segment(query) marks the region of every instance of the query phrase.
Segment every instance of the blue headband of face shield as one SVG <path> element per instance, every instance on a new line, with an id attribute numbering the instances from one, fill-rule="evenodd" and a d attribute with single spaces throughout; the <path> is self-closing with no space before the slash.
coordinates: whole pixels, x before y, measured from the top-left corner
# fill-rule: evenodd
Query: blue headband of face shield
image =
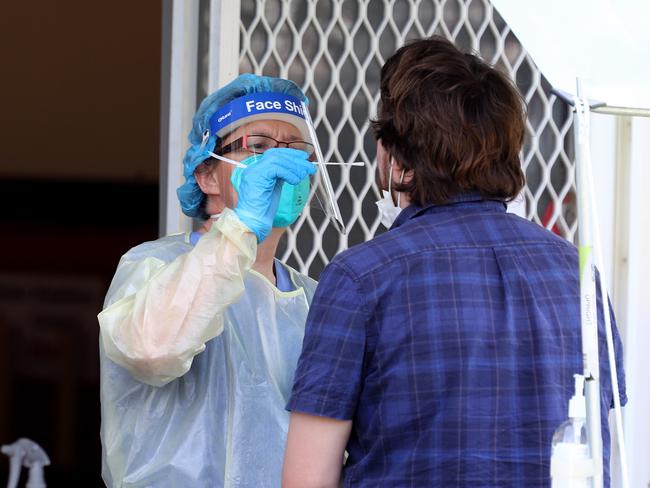
<path id="1" fill-rule="evenodd" d="M 303 134 L 307 135 L 305 116 L 301 100 L 290 95 L 270 92 L 249 94 L 233 100 L 216 111 L 210 119 L 210 133 L 221 137 L 226 133 L 250 121 L 267 119 L 284 120 L 299 128 Z M 273 114 L 272 118 L 267 116 Z"/>

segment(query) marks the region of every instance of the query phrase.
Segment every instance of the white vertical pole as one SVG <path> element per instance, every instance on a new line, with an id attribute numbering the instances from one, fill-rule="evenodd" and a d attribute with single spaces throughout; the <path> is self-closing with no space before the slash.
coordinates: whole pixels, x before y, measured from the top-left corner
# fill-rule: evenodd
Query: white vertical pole
<path id="1" fill-rule="evenodd" d="M 616 166 L 615 162 L 617 145 L 616 132 L 616 117 L 596 114 L 592 110 L 590 120 L 590 141 L 591 167 L 593 174 L 594 189 L 598 205 L 597 211 L 594 215 L 594 223 L 599 225 L 603 239 L 597 243 L 602 251 L 605 260 L 604 273 L 609 279 L 607 283 L 608 290 L 612 294 L 613 286 L 613 263 L 612 259 L 615 242 L 614 233 L 616 214 L 615 196 Z M 596 264 L 600 271 L 600 266 Z"/>
<path id="2" fill-rule="evenodd" d="M 187 136 L 191 128 L 192 117 L 197 107 L 198 68 L 200 0 L 163 0 L 163 17 L 161 107 L 160 188 L 160 235 L 189 231 L 192 227 L 192 220 L 182 214 L 176 196 L 176 190 L 183 182 L 182 161 L 187 145 Z M 209 28 L 207 80 L 207 92 L 212 92 L 238 75 L 239 47 L 240 0 L 209 0 Z"/>
<path id="3" fill-rule="evenodd" d="M 587 175 L 589 182 L 590 211 L 593 219 L 593 228 L 595 260 L 596 267 L 600 270 L 600 293 L 604 319 L 604 327 L 606 332 L 608 359 L 610 367 L 610 376 L 615 409 L 616 436 L 621 470 L 621 486 L 625 488 L 629 487 L 625 441 L 622 418 L 616 361 L 608 294 L 606 267 L 603 259 L 602 244 L 597 216 L 598 211 L 593 180 L 592 167 L 587 166 Z"/>
<path id="4" fill-rule="evenodd" d="M 625 346 L 626 384 L 630 399 L 625 409 L 624 425 L 630 456 L 630 487 L 650 487 L 650 404 L 650 380 L 648 380 L 648 350 L 650 350 L 650 314 L 648 306 L 650 299 L 648 280 L 650 273 L 650 253 L 647 246 L 650 241 L 650 192 L 647 185 L 650 180 L 650 118 L 639 118 L 632 120 L 630 165 L 628 194 L 629 202 L 629 235 L 627 239 L 627 255 L 630 264 L 625 279 L 627 293 L 626 302 L 619 305 L 619 310 L 624 310 L 627 321 L 625 333 Z"/>
<path id="5" fill-rule="evenodd" d="M 614 232 L 615 237 L 613 252 L 613 274 L 614 282 L 612 298 L 616 308 L 618 321 L 620 325 L 619 329 L 624 343 L 626 339 L 626 329 L 628 324 L 625 307 L 628 297 L 629 252 L 630 214 L 630 175 L 631 153 L 632 121 L 631 116 L 618 116 L 616 127 L 615 194 L 615 205 Z"/>
<path id="6" fill-rule="evenodd" d="M 182 214 L 176 196 L 176 189 L 182 182 L 182 160 L 187 144 L 187 136 L 191 127 L 191 120 L 196 108 L 198 27 L 199 0 L 163 0 L 161 97 L 160 190 L 159 234 L 164 235 L 191 230 L 192 220 Z"/>
<path id="7" fill-rule="evenodd" d="M 239 73 L 240 23 L 240 0 L 210 0 L 210 13 L 209 52 L 207 76 L 208 76 L 207 85 L 209 94 L 219 87 L 233 80 Z"/>
<path id="8" fill-rule="evenodd" d="M 578 195 L 579 241 L 580 265 L 580 298 L 582 333 L 582 347 L 585 382 L 585 392 L 587 411 L 587 423 L 589 439 L 590 453 L 594 466 L 593 488 L 603 488 L 602 446 L 600 402 L 598 339 L 595 272 L 593 246 L 592 219 L 590 196 L 589 166 L 591 162 L 590 158 L 589 135 L 590 110 L 588 100 L 584 96 L 579 83 L 575 99 L 574 116 L 576 171 L 576 184 Z"/>
<path id="9" fill-rule="evenodd" d="M 630 116 L 616 116 L 616 144 L 614 193 L 614 218 L 612 259 L 612 276 L 613 280 L 612 295 L 612 300 L 616 315 L 618 327 L 624 347 L 624 354 L 627 350 L 627 334 L 628 322 L 627 313 L 629 266 L 629 237 L 630 231 L 629 222 L 630 206 L 630 152 L 631 146 L 632 120 Z M 612 443 L 611 468 L 612 487 L 617 488 L 623 485 L 623 472 L 621 462 L 621 454 L 617 444 Z M 613 420 L 610 424 L 613 439 L 615 434 L 618 439 L 618 431 L 617 422 Z M 630 466 L 634 469 L 634 461 Z"/>

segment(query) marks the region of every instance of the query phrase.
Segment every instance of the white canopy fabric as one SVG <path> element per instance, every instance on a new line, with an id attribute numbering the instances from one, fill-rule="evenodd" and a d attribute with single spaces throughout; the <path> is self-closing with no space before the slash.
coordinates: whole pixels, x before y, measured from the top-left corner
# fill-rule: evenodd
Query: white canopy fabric
<path id="1" fill-rule="evenodd" d="M 583 82 L 586 94 L 590 99 L 604 102 L 609 106 L 639 109 L 650 109 L 650 0 L 547 0 L 533 2 L 529 0 L 490 0 L 501 15 L 553 87 L 572 94 L 576 94 L 576 77 L 580 77 Z"/>

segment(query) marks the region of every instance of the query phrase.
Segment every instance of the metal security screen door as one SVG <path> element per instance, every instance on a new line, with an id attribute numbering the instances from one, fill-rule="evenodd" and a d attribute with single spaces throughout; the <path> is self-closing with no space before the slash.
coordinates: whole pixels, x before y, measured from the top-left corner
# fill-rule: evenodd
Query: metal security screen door
<path id="1" fill-rule="evenodd" d="M 460 48 L 477 52 L 489 63 L 498 65 L 515 80 L 528 105 L 527 135 L 522 158 L 528 184 L 524 192 L 527 217 L 570 240 L 574 240 L 576 229 L 574 174 L 571 151 L 572 144 L 571 117 L 563 103 L 550 93 L 550 87 L 529 56 L 488 0 L 357 0 L 353 1 L 267 0 L 241 0 L 239 71 L 290 78 L 300 85 L 310 99 L 310 108 L 326 160 L 346 162 L 365 161 L 366 167 L 330 167 L 329 171 L 348 233 L 343 237 L 314 209 L 307 210 L 289 231 L 280 257 L 291 265 L 315 278 L 337 252 L 372 238 L 381 229 L 374 203 L 379 197 L 374 186 L 375 170 L 375 140 L 368 121 L 375 115 L 378 103 L 380 69 L 386 59 L 408 40 L 438 34 L 450 39 Z"/>

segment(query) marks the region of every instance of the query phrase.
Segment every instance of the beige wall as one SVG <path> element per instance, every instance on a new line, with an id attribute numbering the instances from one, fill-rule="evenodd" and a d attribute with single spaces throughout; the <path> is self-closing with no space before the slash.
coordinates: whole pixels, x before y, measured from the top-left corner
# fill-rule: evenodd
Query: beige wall
<path id="1" fill-rule="evenodd" d="M 79 0 L 47 1 L 3 2 L 0 8 L 0 164 L 0 178 L 48 178 L 73 180 L 158 181 L 161 16 L 161 2 L 154 0 L 113 0 L 106 2 Z"/>

